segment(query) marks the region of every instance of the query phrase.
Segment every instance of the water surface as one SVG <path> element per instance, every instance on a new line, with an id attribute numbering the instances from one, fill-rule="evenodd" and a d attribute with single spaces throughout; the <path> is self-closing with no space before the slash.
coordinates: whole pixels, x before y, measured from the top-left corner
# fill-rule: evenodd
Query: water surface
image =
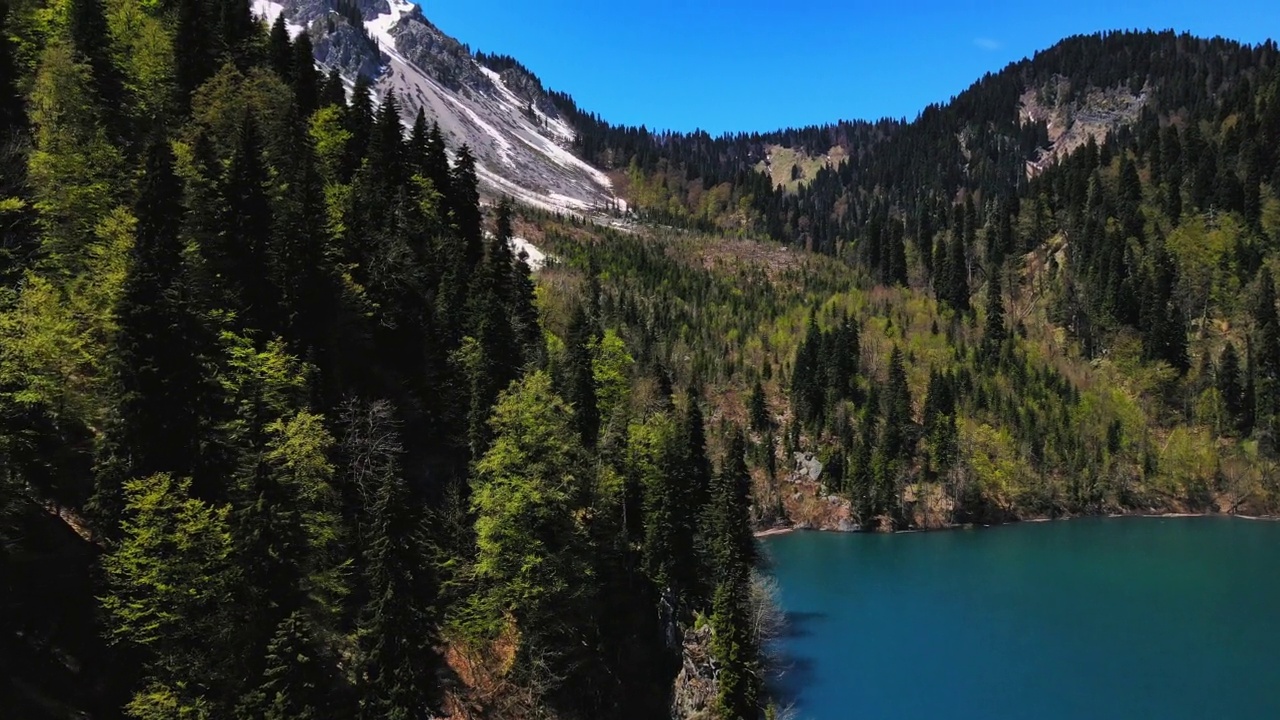
<path id="1" fill-rule="evenodd" d="M 801 532 L 764 539 L 791 626 L 778 646 L 783 674 L 773 680 L 775 692 L 794 702 L 801 717 L 813 720 L 970 718 L 987 720 L 1024 719 L 1280 719 L 1280 523 L 1211 518 L 1169 519 L 1128 518 L 1026 524 L 990 529 L 902 535 L 850 535 Z"/>

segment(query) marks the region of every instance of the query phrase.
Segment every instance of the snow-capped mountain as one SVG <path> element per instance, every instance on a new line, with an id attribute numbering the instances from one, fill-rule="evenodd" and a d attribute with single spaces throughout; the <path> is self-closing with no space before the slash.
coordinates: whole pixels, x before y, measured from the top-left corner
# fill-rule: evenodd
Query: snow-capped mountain
<path id="1" fill-rule="evenodd" d="M 570 152 L 575 133 L 537 80 L 518 67 L 498 71 L 481 65 L 460 42 L 444 34 L 424 17 L 419 7 L 406 0 L 254 0 L 254 12 L 272 22 L 282 13 L 293 36 L 306 29 L 312 40 L 317 62 L 325 68 L 337 67 L 349 82 L 362 73 L 374 81 L 375 98 L 394 90 L 409 123 L 421 107 L 429 120 L 438 121 L 451 149 L 467 144 L 475 154 L 482 188 L 492 195 L 509 195 L 524 203 L 552 210 L 588 211 L 616 207 L 609 177 Z"/>

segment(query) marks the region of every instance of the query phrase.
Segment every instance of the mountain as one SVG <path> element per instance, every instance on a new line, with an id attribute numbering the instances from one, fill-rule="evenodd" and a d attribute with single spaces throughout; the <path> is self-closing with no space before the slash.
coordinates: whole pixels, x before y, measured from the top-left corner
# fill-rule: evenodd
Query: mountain
<path id="1" fill-rule="evenodd" d="M 519 65 L 503 65 L 497 57 L 484 64 L 461 43 L 443 33 L 424 16 L 419 6 L 407 0 L 289 0 L 283 4 L 267 0 L 254 0 L 253 12 L 270 23 L 283 14 L 293 36 L 305 29 L 312 38 L 317 62 L 324 69 L 338 69 L 349 84 L 360 74 L 372 80 L 376 98 L 394 92 L 404 110 L 406 123 L 411 123 L 419 109 L 439 125 L 450 147 L 469 146 L 476 157 L 482 186 L 493 196 L 506 195 L 532 206 L 548 210 L 611 211 L 620 206 L 609 177 L 571 152 L 577 133 L 538 79 Z"/>
<path id="2" fill-rule="evenodd" d="M 752 534 L 772 525 L 892 531 L 1098 514 L 1280 513 L 1280 155 L 1280 69 L 1275 48 L 1162 33 L 1109 33 L 1068 39 L 907 120 L 860 121 L 725 137 L 614 126 L 546 87 L 514 58 L 472 53 L 405 4 L 348 1 L 257 5 L 258 23 L 249 0 L 12 0 L 0 3 L 0 483 L 0 705 L 23 718 L 550 718 L 554 720 L 779 717 L 766 648 L 780 621 Z M 591 215 L 623 205 L 640 221 L 615 229 Z M 414 126 L 415 109 L 443 125 L 447 140 Z"/>

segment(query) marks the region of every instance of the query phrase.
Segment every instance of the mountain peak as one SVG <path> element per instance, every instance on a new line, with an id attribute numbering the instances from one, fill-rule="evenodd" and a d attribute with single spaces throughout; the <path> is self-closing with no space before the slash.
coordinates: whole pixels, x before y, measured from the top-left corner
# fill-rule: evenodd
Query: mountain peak
<path id="1" fill-rule="evenodd" d="M 283 13 L 294 35 L 305 29 L 312 37 L 317 63 L 326 68 L 336 68 L 352 83 L 359 74 L 371 78 L 376 99 L 394 90 L 408 122 L 422 109 L 429 121 L 437 122 L 451 147 L 469 146 L 477 159 L 477 171 L 485 191 L 492 196 L 508 195 L 528 205 L 555 211 L 589 212 L 618 206 L 609 177 L 571 151 L 577 132 L 536 79 L 521 67 L 491 68 L 482 64 L 463 43 L 445 34 L 427 19 L 418 5 L 406 0 L 254 0 L 254 12 L 272 21 Z"/>

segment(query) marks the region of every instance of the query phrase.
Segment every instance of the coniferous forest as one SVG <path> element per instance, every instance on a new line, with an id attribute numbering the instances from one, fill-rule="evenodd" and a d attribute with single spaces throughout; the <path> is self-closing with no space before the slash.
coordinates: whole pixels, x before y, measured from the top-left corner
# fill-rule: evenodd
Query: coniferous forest
<path id="1" fill-rule="evenodd" d="M 763 687 L 775 618 L 752 530 L 779 523 L 886 530 L 1113 512 L 1274 513 L 1280 501 L 1280 333 L 1274 275 L 1280 268 L 1280 61 L 1275 48 L 1144 32 L 1074 38 L 998 74 L 917 118 L 714 138 L 612 126 L 553 95 L 578 132 L 576 151 L 615 176 L 637 213 L 625 231 L 482 199 L 475 159 L 421 113 L 408 124 L 394 93 L 375 98 L 370 81 L 317 68 L 310 38 L 259 22 L 245 0 L 0 0 L 0 703 L 6 717 L 291 720 L 307 718 L 752 718 L 776 714 Z M 1102 93 L 1141 95 L 1141 111 L 1049 160 L 1050 125 L 1018 105 L 1088 114 Z M 759 168 L 774 147 L 846 155 L 787 190 Z M 535 275 L 509 242 L 517 233 L 549 251 L 552 262 Z M 820 458 L 821 475 L 797 478 L 795 453 Z"/>

